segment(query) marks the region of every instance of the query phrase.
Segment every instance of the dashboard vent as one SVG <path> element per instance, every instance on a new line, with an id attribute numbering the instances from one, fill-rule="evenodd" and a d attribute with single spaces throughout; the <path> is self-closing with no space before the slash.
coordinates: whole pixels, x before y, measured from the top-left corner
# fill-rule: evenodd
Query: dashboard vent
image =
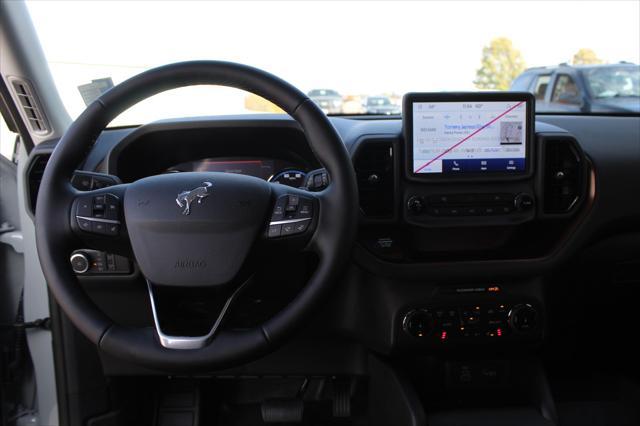
<path id="1" fill-rule="evenodd" d="M 35 213 L 36 203 L 39 189 L 45 169 L 50 157 L 50 154 L 40 154 L 34 156 L 28 168 L 27 175 L 29 194 L 29 206 L 32 213 Z"/>
<path id="2" fill-rule="evenodd" d="M 40 134 L 46 134 L 50 132 L 49 126 L 40 106 L 35 96 L 33 91 L 28 83 L 24 81 L 14 79 L 12 82 L 13 87 L 25 116 L 33 132 Z"/>
<path id="3" fill-rule="evenodd" d="M 546 214 L 561 214 L 570 212 L 580 201 L 584 191 L 585 175 L 584 177 L 585 165 L 583 159 L 572 140 L 554 139 L 547 139 L 544 145 L 544 158 L 543 209 Z"/>
<path id="4" fill-rule="evenodd" d="M 394 173 L 393 142 L 386 140 L 369 140 L 361 144 L 354 156 L 354 166 L 358 183 L 360 207 L 364 215 L 368 218 L 381 219 L 392 218 L 394 211 Z"/>

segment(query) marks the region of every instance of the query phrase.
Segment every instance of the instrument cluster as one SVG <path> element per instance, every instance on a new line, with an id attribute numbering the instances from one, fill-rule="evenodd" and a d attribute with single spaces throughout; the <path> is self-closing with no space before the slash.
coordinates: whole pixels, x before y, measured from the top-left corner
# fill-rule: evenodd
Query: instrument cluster
<path id="1" fill-rule="evenodd" d="M 215 172 L 234 173 L 253 176 L 269 181 L 297 188 L 304 187 L 307 176 L 307 171 L 302 167 L 284 160 L 265 158 L 256 158 L 231 157 L 227 158 L 208 158 L 181 163 L 168 168 L 164 173 L 193 172 Z"/>

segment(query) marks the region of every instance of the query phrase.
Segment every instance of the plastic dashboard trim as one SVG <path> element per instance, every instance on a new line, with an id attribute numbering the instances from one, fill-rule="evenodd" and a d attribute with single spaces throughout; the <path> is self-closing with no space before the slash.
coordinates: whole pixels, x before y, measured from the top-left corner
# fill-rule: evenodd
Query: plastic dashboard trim
<path id="1" fill-rule="evenodd" d="M 589 240 L 590 236 L 585 230 L 589 221 L 597 195 L 596 186 L 596 171 L 590 161 L 588 196 L 586 204 L 556 245 L 547 255 L 537 257 L 517 259 L 504 259 L 402 263 L 396 263 L 383 260 L 371 253 L 359 243 L 355 243 L 354 254 L 354 262 L 368 272 L 388 278 L 401 279 L 415 281 L 420 277 L 427 277 L 431 281 L 435 279 L 445 280 L 450 279 L 475 278 L 479 276 L 506 277 L 526 277 L 543 275 L 553 270 L 575 253 Z"/>

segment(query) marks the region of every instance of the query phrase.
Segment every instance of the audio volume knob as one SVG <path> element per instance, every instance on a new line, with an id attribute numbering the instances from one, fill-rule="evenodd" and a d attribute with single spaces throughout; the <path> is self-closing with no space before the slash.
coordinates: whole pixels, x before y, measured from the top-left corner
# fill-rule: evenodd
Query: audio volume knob
<path id="1" fill-rule="evenodd" d="M 512 308 L 508 315 L 508 319 L 510 327 L 517 332 L 526 333 L 534 330 L 538 324 L 538 312 L 531 304 L 518 304 Z"/>
<path id="2" fill-rule="evenodd" d="M 89 269 L 90 262 L 87 256 L 83 253 L 75 253 L 70 257 L 70 261 L 73 271 L 77 274 L 81 274 L 86 273 Z"/>
<path id="3" fill-rule="evenodd" d="M 416 196 L 412 196 L 408 199 L 407 204 L 407 209 L 411 212 L 417 214 L 421 213 L 424 209 L 425 206 L 424 201 L 421 197 Z"/>

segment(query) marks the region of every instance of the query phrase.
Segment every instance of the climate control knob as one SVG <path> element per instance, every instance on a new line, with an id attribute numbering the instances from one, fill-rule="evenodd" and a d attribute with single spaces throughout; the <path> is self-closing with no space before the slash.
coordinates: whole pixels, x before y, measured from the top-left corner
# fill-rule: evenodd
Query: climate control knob
<path id="1" fill-rule="evenodd" d="M 533 331 L 538 326 L 538 313 L 536 309 L 529 304 L 520 304 L 514 306 L 509 313 L 508 318 L 510 327 L 517 332 L 524 333 Z"/>
<path id="2" fill-rule="evenodd" d="M 425 309 L 418 309 L 410 311 L 406 314 L 403 320 L 403 330 L 415 338 L 422 338 L 428 336 L 433 328 L 433 319 L 430 313 Z"/>

